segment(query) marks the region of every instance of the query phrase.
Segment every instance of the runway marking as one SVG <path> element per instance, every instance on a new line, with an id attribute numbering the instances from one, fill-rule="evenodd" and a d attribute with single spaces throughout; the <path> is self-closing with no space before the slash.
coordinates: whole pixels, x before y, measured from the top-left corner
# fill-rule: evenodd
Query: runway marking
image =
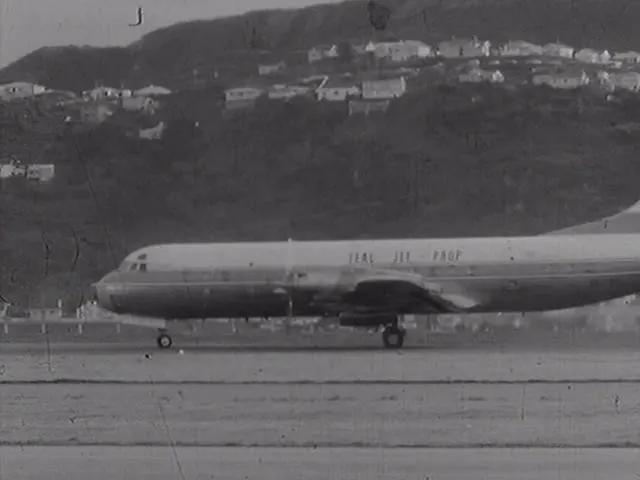
<path id="1" fill-rule="evenodd" d="M 315 381 L 307 380 L 261 381 L 257 380 L 237 381 L 215 380 L 106 380 L 83 379 L 64 378 L 60 379 L 10 380 L 0 380 L 0 385 L 157 385 L 173 385 L 190 386 L 209 385 L 213 386 L 222 385 L 234 386 L 253 385 L 276 386 L 305 385 L 349 385 L 353 386 L 362 385 L 492 385 L 555 384 L 640 384 L 640 378 L 632 379 L 628 378 L 612 379 L 538 379 L 516 380 L 477 380 L 473 379 L 433 380 L 338 380 Z"/>
<path id="2" fill-rule="evenodd" d="M 277 443 L 231 442 L 175 442 L 176 448 L 230 448 L 291 449 L 367 449 L 445 449 L 449 450 L 472 449 L 523 449 L 542 448 L 565 449 L 600 449 L 604 448 L 615 449 L 636 449 L 640 447 L 640 442 L 607 442 L 587 444 L 546 442 L 542 441 L 537 443 L 507 442 L 462 442 L 454 444 L 446 443 L 417 443 L 405 444 L 401 443 L 387 444 L 371 442 L 307 442 L 291 443 L 287 442 Z M 64 447 L 75 448 L 80 446 L 85 447 L 105 447 L 109 448 L 132 447 L 144 447 L 148 448 L 161 447 L 166 448 L 168 443 L 162 441 L 152 442 L 85 442 L 63 441 L 0 441 L 0 447 Z"/>

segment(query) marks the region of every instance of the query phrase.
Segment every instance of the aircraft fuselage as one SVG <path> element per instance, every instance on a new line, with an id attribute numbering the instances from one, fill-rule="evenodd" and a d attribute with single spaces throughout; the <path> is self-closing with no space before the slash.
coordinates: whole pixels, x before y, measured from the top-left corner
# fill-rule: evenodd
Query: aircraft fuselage
<path id="1" fill-rule="evenodd" d="M 275 316 L 311 316 L 342 312 L 347 308 L 340 296 L 351 284 L 350 279 L 359 272 L 376 271 L 412 273 L 438 285 L 443 291 L 453 290 L 472 295 L 477 302 L 465 310 L 469 313 L 539 311 L 569 308 L 608 300 L 640 291 L 640 234 L 613 235 L 551 236 L 405 240 L 380 240 L 313 242 L 286 242 L 219 244 L 176 244 L 145 247 L 129 255 L 119 269 L 108 274 L 97 284 L 98 300 L 101 306 L 118 313 L 176 319 Z M 393 313 L 402 314 L 439 312 L 430 303 L 416 302 L 398 307 Z M 361 305 L 369 311 L 378 309 L 374 298 Z M 347 307 L 353 312 L 358 310 L 357 299 Z M 379 311 L 389 311 L 388 303 L 380 302 Z"/>

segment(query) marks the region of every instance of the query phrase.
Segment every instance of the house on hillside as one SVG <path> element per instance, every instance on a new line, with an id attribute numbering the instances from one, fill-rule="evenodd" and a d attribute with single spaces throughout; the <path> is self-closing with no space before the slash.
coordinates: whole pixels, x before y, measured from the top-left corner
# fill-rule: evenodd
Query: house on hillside
<path id="1" fill-rule="evenodd" d="M 454 39 L 440 42 L 437 47 L 436 54 L 441 57 L 448 58 L 467 58 L 484 57 L 490 55 L 491 45 L 490 41 L 480 41 L 474 38 L 472 39 Z"/>
<path id="2" fill-rule="evenodd" d="M 119 102 L 119 106 L 123 109 L 127 111 L 134 112 L 143 112 L 149 114 L 153 114 L 159 108 L 159 103 L 151 98 L 148 97 L 138 96 L 127 98 L 120 98 Z"/>
<path id="3" fill-rule="evenodd" d="M 264 89 L 251 87 L 238 87 L 224 90 L 225 102 L 225 107 L 229 110 L 254 106 L 256 100 L 265 93 Z"/>
<path id="4" fill-rule="evenodd" d="M 147 86 L 133 92 L 133 96 L 141 96 L 148 97 L 166 95 L 173 93 L 169 89 L 151 84 Z"/>
<path id="5" fill-rule="evenodd" d="M 26 178 L 33 181 L 40 182 L 46 182 L 50 181 L 54 178 L 55 174 L 55 164 L 33 164 L 27 166 Z"/>
<path id="6" fill-rule="evenodd" d="M 0 163 L 0 179 L 6 179 L 16 177 L 26 178 L 28 180 L 39 182 L 47 182 L 53 179 L 55 175 L 55 165 L 51 164 L 24 164 L 23 162 L 16 160 L 12 160 L 7 163 L 3 162 Z"/>
<path id="7" fill-rule="evenodd" d="M 527 56 L 542 55 L 543 51 L 543 47 L 525 41 L 515 40 L 513 41 L 509 41 L 501 45 L 499 45 L 498 50 L 500 56 L 509 57 L 518 57 Z"/>
<path id="8" fill-rule="evenodd" d="M 458 80 L 463 83 L 480 83 L 484 82 L 495 83 L 503 83 L 505 79 L 503 74 L 499 70 L 493 71 L 483 70 L 479 68 L 474 68 L 467 72 L 459 75 Z"/>
<path id="9" fill-rule="evenodd" d="M 83 91 L 83 97 L 89 99 L 95 100 L 114 99 L 120 98 L 122 95 L 120 89 L 109 87 L 100 86 L 88 91 Z"/>
<path id="10" fill-rule="evenodd" d="M 545 55 L 564 58 L 573 58 L 575 52 L 575 48 L 559 43 L 550 43 L 543 46 L 543 54 Z"/>
<path id="11" fill-rule="evenodd" d="M 611 56 L 609 52 L 605 50 L 603 51 L 597 51 L 589 48 L 585 48 L 575 53 L 574 58 L 576 60 L 587 63 L 606 63 L 611 60 Z"/>
<path id="12" fill-rule="evenodd" d="M 306 95 L 312 92 L 311 88 L 306 86 L 290 85 L 275 85 L 268 89 L 267 94 L 268 98 L 273 99 L 281 99 L 288 100 L 294 97 L 299 96 Z"/>
<path id="13" fill-rule="evenodd" d="M 633 51 L 627 51 L 629 52 L 614 53 L 613 58 L 614 61 L 625 63 L 640 63 L 640 53 Z"/>
<path id="14" fill-rule="evenodd" d="M 0 85 L 0 100 L 7 101 L 18 99 L 27 98 L 39 95 L 44 93 L 48 90 L 44 86 L 27 82 L 13 82 L 6 84 Z"/>
<path id="15" fill-rule="evenodd" d="M 163 121 L 160 121 L 156 126 L 151 128 L 145 129 L 139 129 L 139 138 L 145 140 L 156 140 L 161 139 L 164 131 L 166 127 Z"/>
<path id="16" fill-rule="evenodd" d="M 406 92 L 407 88 L 405 76 L 395 78 L 372 80 L 366 80 L 362 81 L 362 87 L 361 91 L 363 99 L 372 100 L 399 98 L 401 96 Z"/>
<path id="17" fill-rule="evenodd" d="M 531 82 L 535 85 L 547 85 L 553 88 L 562 89 L 574 89 L 589 84 L 590 82 L 589 78 L 584 71 L 579 73 L 573 72 L 566 72 L 534 75 Z"/>
<path id="18" fill-rule="evenodd" d="M 408 41 L 386 42 L 375 43 L 373 47 L 373 52 L 376 58 L 381 59 L 385 59 L 394 62 L 404 62 L 412 59 L 429 57 L 432 53 L 431 47 L 423 42 L 412 40 L 406 40 Z"/>
<path id="19" fill-rule="evenodd" d="M 269 75 L 277 73 L 284 70 L 286 67 L 285 61 L 281 61 L 274 64 L 263 64 L 258 66 L 259 75 Z"/>
<path id="20" fill-rule="evenodd" d="M 619 89 L 636 92 L 640 91 L 640 73 L 636 72 L 631 72 L 611 73 L 604 71 L 598 73 L 598 78 L 607 89 L 611 91 Z"/>
<path id="21" fill-rule="evenodd" d="M 360 89 L 355 85 L 353 81 L 338 79 L 329 79 L 324 85 L 316 89 L 316 97 L 318 101 L 344 101 L 351 97 L 360 96 Z"/>
<path id="22" fill-rule="evenodd" d="M 308 50 L 307 54 L 308 62 L 313 63 L 329 58 L 338 58 L 339 54 L 337 47 L 337 45 L 322 45 L 316 46 Z"/>

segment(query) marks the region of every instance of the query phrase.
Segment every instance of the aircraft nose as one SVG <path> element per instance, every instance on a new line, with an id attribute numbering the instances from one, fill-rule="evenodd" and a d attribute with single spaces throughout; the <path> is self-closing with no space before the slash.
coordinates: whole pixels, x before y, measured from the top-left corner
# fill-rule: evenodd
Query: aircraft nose
<path id="1" fill-rule="evenodd" d="M 97 301 L 99 307 L 114 312 L 114 304 L 111 295 L 114 286 L 114 282 L 117 272 L 111 272 L 106 275 L 98 282 L 94 285 L 96 293 Z"/>

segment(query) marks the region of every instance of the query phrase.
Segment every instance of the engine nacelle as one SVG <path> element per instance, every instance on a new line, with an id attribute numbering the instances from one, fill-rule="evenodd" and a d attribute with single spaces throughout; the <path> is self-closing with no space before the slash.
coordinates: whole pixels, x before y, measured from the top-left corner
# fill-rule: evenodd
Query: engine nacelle
<path id="1" fill-rule="evenodd" d="M 372 314 L 366 314 L 350 313 L 348 314 L 341 314 L 338 318 L 339 324 L 342 326 L 368 328 L 373 327 L 386 326 L 397 322 L 397 315 L 388 313 Z"/>

